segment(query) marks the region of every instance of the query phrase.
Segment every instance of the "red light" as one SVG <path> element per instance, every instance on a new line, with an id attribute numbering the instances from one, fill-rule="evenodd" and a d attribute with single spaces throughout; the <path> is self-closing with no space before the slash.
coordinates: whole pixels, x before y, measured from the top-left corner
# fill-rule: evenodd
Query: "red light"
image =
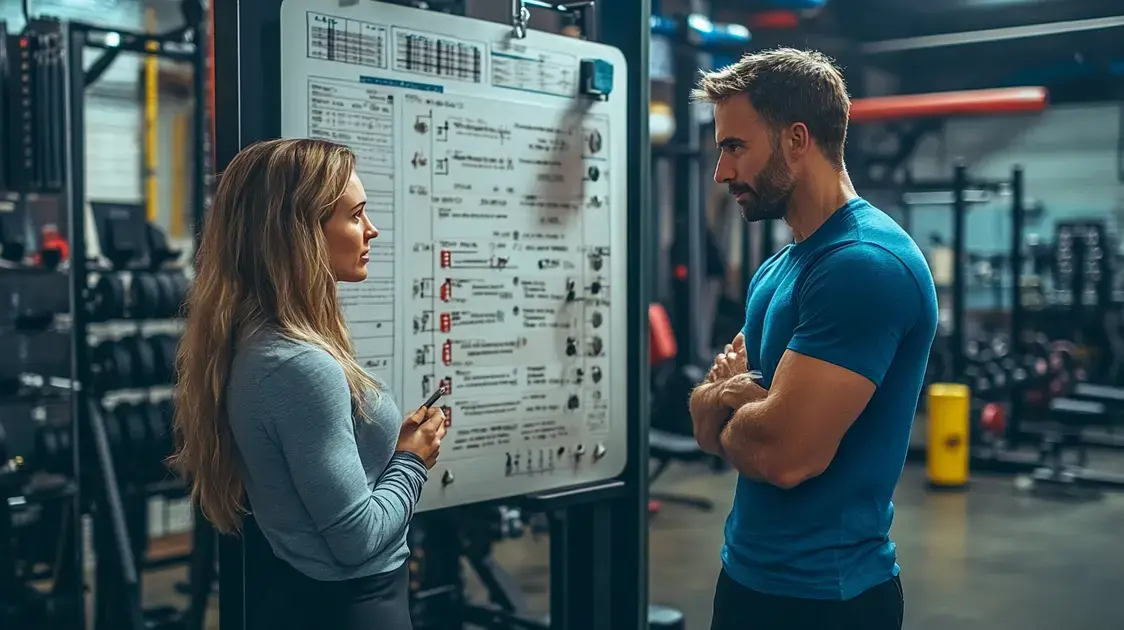
<path id="1" fill-rule="evenodd" d="M 27 48 L 29 44 L 29 40 L 25 37 L 21 37 L 19 41 L 20 41 L 20 44 L 19 44 L 21 48 Z"/>

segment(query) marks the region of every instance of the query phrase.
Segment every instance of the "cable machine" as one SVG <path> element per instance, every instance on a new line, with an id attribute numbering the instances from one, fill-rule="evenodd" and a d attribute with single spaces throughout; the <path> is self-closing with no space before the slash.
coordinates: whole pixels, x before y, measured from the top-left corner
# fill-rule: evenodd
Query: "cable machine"
<path id="1" fill-rule="evenodd" d="M 618 394 L 627 398 L 627 427 L 627 463 L 621 474 L 612 480 L 519 497 L 518 501 L 530 511 L 551 514 L 551 629 L 640 630 L 647 627 L 647 419 L 648 415 L 647 318 L 649 271 L 643 264 L 627 266 L 627 287 L 622 297 L 627 305 L 627 355 L 628 391 Z M 248 143 L 281 135 L 281 61 L 276 52 L 281 47 L 281 0 L 246 0 L 236 3 L 217 2 L 214 7 L 216 170 L 220 170 Z M 594 25 L 601 42 L 620 48 L 627 62 L 627 109 L 634 112 L 646 112 L 649 100 L 648 67 L 649 9 L 647 0 L 625 0 L 598 5 Z M 647 260 L 652 222 L 648 220 L 648 117 L 631 117 L 627 129 L 627 210 L 627 241 L 630 260 Z M 246 618 L 250 593 L 245 585 L 255 583 L 252 540 L 220 536 L 220 623 L 224 630 L 238 630 L 254 623 Z M 512 0 L 511 25 L 514 40 L 526 33 L 528 8 L 546 3 Z M 501 616 L 494 627 L 542 627 Z M 550 5 L 557 9 L 571 9 L 572 5 Z"/>

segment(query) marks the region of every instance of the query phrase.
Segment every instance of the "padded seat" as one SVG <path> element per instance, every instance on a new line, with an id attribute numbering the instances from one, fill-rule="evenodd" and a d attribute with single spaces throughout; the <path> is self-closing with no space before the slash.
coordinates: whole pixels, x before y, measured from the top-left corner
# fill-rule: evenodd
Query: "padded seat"
<path id="1" fill-rule="evenodd" d="M 1103 403 L 1109 406 L 1124 407 L 1124 388 L 1104 385 L 1099 385 L 1087 383 L 1079 383 L 1075 385 L 1072 395 L 1073 398 Z"/>
<path id="2" fill-rule="evenodd" d="M 1051 420 L 1065 427 L 1078 428 L 1106 424 L 1108 420 L 1108 412 L 1105 403 L 1069 398 L 1056 398 L 1050 401 L 1049 408 Z"/>

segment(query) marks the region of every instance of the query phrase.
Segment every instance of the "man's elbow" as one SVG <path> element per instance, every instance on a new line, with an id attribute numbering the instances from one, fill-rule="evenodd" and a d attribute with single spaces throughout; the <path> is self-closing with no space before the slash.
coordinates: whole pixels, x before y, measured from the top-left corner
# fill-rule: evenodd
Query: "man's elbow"
<path id="1" fill-rule="evenodd" d="M 825 472 L 830 463 L 830 459 L 816 458 L 801 458 L 778 456 L 773 464 L 767 465 L 762 472 L 766 482 L 783 490 L 793 489 L 809 480 L 819 476 Z"/>

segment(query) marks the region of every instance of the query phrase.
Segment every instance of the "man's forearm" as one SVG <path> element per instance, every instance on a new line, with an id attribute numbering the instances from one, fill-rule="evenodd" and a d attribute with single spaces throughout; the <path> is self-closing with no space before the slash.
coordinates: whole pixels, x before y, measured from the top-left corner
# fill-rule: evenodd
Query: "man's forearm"
<path id="1" fill-rule="evenodd" d="M 733 411 L 721 404 L 720 397 L 722 389 L 719 383 L 704 383 L 693 390 L 689 403 L 689 409 L 696 441 L 704 451 L 724 458 L 725 454 L 721 450 L 719 439 L 719 433 L 723 424 Z"/>
<path id="2" fill-rule="evenodd" d="M 743 475 L 756 480 L 768 480 L 770 465 L 769 457 L 771 448 L 775 443 L 771 435 L 768 403 L 763 400 L 745 403 L 737 410 L 721 432 L 720 441 L 727 460 Z"/>
<path id="3" fill-rule="evenodd" d="M 722 391 L 721 382 L 703 383 L 696 387 L 692 392 L 689 403 L 690 411 L 693 415 L 697 412 L 712 412 L 723 406 L 720 401 Z"/>

